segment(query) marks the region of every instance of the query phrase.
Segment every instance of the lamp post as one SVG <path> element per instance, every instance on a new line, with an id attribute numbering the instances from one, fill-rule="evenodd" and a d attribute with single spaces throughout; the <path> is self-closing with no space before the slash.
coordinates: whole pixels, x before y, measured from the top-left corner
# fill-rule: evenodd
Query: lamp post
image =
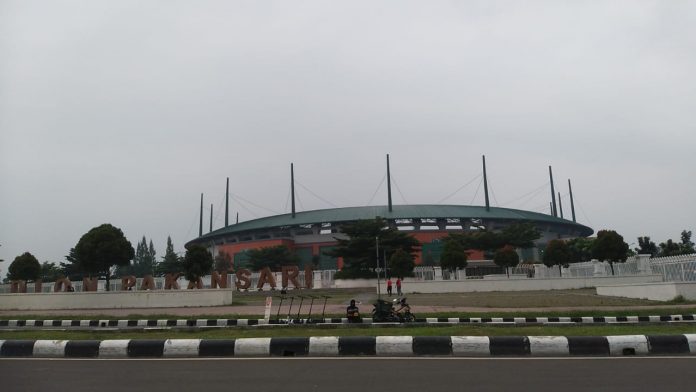
<path id="1" fill-rule="evenodd" d="M 381 299 L 380 274 L 379 253 L 379 237 L 377 236 L 375 237 L 376 245 L 376 267 L 375 271 L 377 275 L 377 282 L 378 296 L 378 300 Z"/>

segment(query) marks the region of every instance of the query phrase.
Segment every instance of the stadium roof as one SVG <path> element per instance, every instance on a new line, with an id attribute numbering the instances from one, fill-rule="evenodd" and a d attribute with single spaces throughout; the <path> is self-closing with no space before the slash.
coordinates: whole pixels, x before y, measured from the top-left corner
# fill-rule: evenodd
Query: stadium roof
<path id="1" fill-rule="evenodd" d="M 208 233 L 190 242 L 197 242 L 201 240 L 217 238 L 226 235 L 271 228 L 314 224 L 350 222 L 360 220 L 373 219 L 378 216 L 387 219 L 429 219 L 448 218 L 517 221 L 528 221 L 566 226 L 572 226 L 584 236 L 589 236 L 594 232 L 591 228 L 574 222 L 549 215 L 523 210 L 493 207 L 488 212 L 484 206 L 450 205 L 393 205 L 393 211 L 389 212 L 387 206 L 348 207 L 297 212 L 294 218 L 289 214 L 276 215 L 238 223 Z"/>

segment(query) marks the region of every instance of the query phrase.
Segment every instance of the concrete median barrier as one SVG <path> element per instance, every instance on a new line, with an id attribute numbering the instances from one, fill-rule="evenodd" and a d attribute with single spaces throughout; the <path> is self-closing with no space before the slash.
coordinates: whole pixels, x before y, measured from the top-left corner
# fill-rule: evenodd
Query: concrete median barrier
<path id="1" fill-rule="evenodd" d="M 0 357 L 71 358 L 109 358 L 232 357 L 352 357 L 360 356 L 401 357 L 447 356 L 466 357 L 552 357 L 575 356 L 629 356 L 696 355 L 696 334 L 682 335 L 635 335 L 580 337 L 548 336 L 509 336 L 505 337 L 449 336 L 385 336 L 371 337 L 367 336 L 288 338 L 193 339 L 143 340 L 0 340 Z"/>

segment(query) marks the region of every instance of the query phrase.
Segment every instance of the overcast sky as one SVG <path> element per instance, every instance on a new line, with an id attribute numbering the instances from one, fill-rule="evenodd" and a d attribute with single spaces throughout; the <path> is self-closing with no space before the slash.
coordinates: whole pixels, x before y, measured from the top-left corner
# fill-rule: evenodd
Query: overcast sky
<path id="1" fill-rule="evenodd" d="M 493 1 L 314 1 L 0 1 L 0 257 L 3 276 L 14 257 L 28 250 L 40 260 L 60 261 L 88 229 L 107 222 L 119 227 L 134 244 L 144 235 L 153 240 L 160 257 L 170 234 L 178 251 L 197 235 L 199 194 L 205 193 L 207 232 L 210 203 L 214 204 L 215 228 L 222 227 L 225 178 L 230 176 L 232 199 L 231 214 L 246 220 L 288 211 L 289 163 L 295 162 L 299 210 L 387 203 L 385 187 L 377 188 L 385 173 L 385 154 L 391 154 L 395 203 L 483 204 L 482 192 L 478 190 L 481 155 L 486 154 L 494 205 L 549 212 L 548 164 L 553 166 L 557 188 L 566 195 L 568 178 L 572 179 L 579 221 L 596 229 L 616 229 L 630 244 L 643 234 L 659 242 L 696 228 L 696 155 L 696 1 L 499 2 Z M 448 199 L 443 199 L 474 178 L 472 183 Z"/>

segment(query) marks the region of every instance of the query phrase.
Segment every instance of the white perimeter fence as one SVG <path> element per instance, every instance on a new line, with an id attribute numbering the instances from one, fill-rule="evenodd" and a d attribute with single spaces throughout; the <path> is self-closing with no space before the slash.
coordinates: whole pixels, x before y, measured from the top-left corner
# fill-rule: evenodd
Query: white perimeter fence
<path id="1" fill-rule="evenodd" d="M 651 258 L 647 255 L 641 255 L 630 257 L 623 263 L 613 263 L 614 271 L 612 275 L 612 266 L 607 262 L 594 261 L 574 263 L 565 268 L 547 267 L 542 264 L 524 264 L 509 270 L 510 277 L 519 278 L 566 278 L 616 276 L 632 276 L 656 274 L 661 276 L 664 282 L 696 282 L 696 254 L 656 258 Z M 438 267 L 423 267 L 419 266 L 414 269 L 416 280 L 440 280 L 481 278 L 486 279 L 494 276 L 490 275 L 479 277 L 467 277 L 464 270 L 459 270 L 452 274 L 447 271 L 443 271 Z"/>
<path id="2" fill-rule="evenodd" d="M 664 282 L 696 282 L 696 254 L 669 257 L 651 258 L 647 255 L 640 255 L 628 258 L 625 263 L 614 263 L 614 276 L 661 275 Z M 588 262 L 574 263 L 565 268 L 547 267 L 542 264 L 526 264 L 509 269 L 510 277 L 517 279 L 599 277 L 612 276 L 611 266 L 608 262 L 590 261 Z M 466 271 L 462 269 L 451 273 L 438 267 L 424 266 L 419 266 L 414 269 L 415 279 L 425 281 L 499 278 L 506 275 L 466 276 Z M 313 278 L 313 287 L 318 288 L 330 288 L 334 286 L 334 280 L 335 270 L 314 271 Z M 121 282 L 119 278 L 110 281 L 110 290 L 117 291 L 121 289 Z M 255 289 L 260 273 L 251 273 L 251 290 Z M 53 282 L 44 282 L 42 286 L 42 292 L 53 292 Z M 164 277 L 154 277 L 156 289 L 164 288 Z M 2 284 L 0 288 L 0 293 L 10 293 L 10 284 Z M 82 281 L 76 281 L 71 283 L 76 291 L 82 291 Z M 228 275 L 228 287 L 234 287 L 235 275 Z M 305 281 L 305 274 L 301 272 L 297 277 L 300 284 L 304 287 Z M 203 280 L 204 288 L 210 288 L 210 276 L 205 276 Z M 180 288 L 185 289 L 188 283 L 183 277 L 178 280 Z M 281 274 L 275 273 L 277 288 L 281 289 Z M 105 281 L 101 280 L 98 287 L 98 291 L 103 291 L 105 287 Z M 30 282 L 27 286 L 27 292 L 34 292 L 34 284 Z M 136 288 L 140 287 L 143 278 L 138 278 Z"/>

